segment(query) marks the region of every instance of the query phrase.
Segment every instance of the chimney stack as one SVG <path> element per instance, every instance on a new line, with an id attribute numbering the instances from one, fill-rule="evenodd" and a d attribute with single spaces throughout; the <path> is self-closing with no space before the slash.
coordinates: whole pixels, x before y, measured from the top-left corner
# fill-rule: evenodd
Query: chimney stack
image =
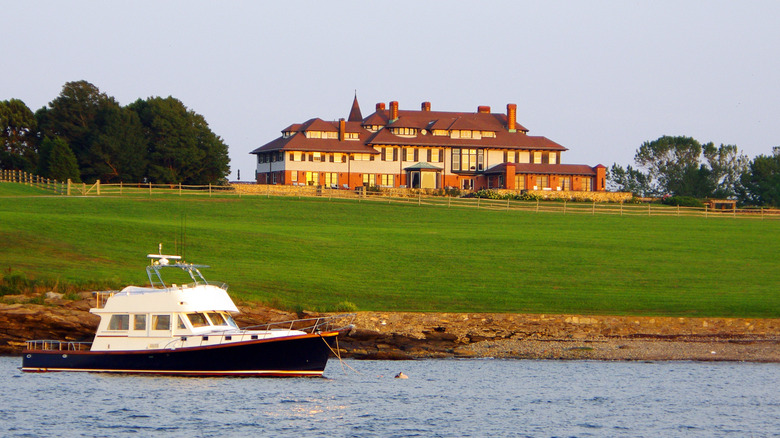
<path id="1" fill-rule="evenodd" d="M 509 132 L 516 132 L 516 113 L 517 105 L 511 103 L 507 105 L 507 128 Z"/>
<path id="2" fill-rule="evenodd" d="M 338 137 L 339 141 L 343 141 L 345 138 L 345 127 L 346 123 L 344 118 L 340 118 L 339 121 L 339 128 Z"/>
<path id="3" fill-rule="evenodd" d="M 489 114 L 491 109 L 490 106 L 478 106 L 478 110 L 477 108 L 478 113 L 487 113 Z"/>
<path id="4" fill-rule="evenodd" d="M 385 103 L 381 102 L 376 104 L 376 111 L 384 111 L 386 108 Z"/>
<path id="5" fill-rule="evenodd" d="M 394 121 L 398 119 L 398 102 L 396 101 L 391 101 L 390 104 L 390 121 Z"/>
<path id="6" fill-rule="evenodd" d="M 431 102 L 425 101 L 427 102 L 422 102 L 421 106 L 421 110 L 424 111 L 431 111 Z"/>

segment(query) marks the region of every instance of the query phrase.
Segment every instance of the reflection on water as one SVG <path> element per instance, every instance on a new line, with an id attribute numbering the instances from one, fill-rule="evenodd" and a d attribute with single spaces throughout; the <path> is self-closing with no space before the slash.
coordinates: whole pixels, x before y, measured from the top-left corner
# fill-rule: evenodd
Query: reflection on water
<path id="1" fill-rule="evenodd" d="M 252 378 L 191 378 L 69 373 L 23 374 L 17 369 L 21 359 L 4 357 L 0 359 L 0 387 L 4 396 L 0 405 L 0 422 L 6 430 L 4 436 L 123 436 L 129 434 L 198 437 L 223 436 L 569 436 L 777 436 L 780 426 L 780 396 L 776 389 L 779 366 L 775 364 L 661 362 L 657 363 L 482 360 L 439 360 L 404 362 L 374 361 L 349 361 L 354 372 L 331 361 L 323 378 L 268 379 Z M 392 378 L 402 370 L 410 379 Z"/>

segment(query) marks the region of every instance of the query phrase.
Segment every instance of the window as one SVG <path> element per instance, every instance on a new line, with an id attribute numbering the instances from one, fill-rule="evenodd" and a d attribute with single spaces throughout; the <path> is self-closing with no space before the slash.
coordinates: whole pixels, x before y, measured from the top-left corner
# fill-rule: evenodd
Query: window
<path id="1" fill-rule="evenodd" d="M 317 172 L 313 172 L 307 171 L 306 174 L 306 184 L 309 185 L 318 185 L 319 183 L 319 175 Z"/>
<path id="2" fill-rule="evenodd" d="M 536 185 L 538 190 L 540 190 L 544 188 L 549 188 L 549 176 L 545 175 L 537 175 L 536 178 Z"/>
<path id="3" fill-rule="evenodd" d="M 136 314 L 135 316 L 134 314 L 133 325 L 133 330 L 143 331 L 146 330 L 146 315 L 144 314 Z"/>
<path id="4" fill-rule="evenodd" d="M 518 190 L 524 190 L 526 189 L 525 182 L 525 175 L 515 175 L 515 189 Z"/>
<path id="5" fill-rule="evenodd" d="M 495 138 L 496 135 L 495 132 L 491 131 L 482 131 L 481 134 L 482 137 L 491 138 Z"/>
<path id="6" fill-rule="evenodd" d="M 452 167 L 454 171 L 483 171 L 484 155 L 484 151 L 481 149 L 453 149 L 453 165 Z"/>
<path id="7" fill-rule="evenodd" d="M 404 161 L 415 161 L 415 159 L 416 149 L 412 148 L 405 148 L 404 151 Z"/>
<path id="8" fill-rule="evenodd" d="M 297 182 L 298 180 L 298 172 L 296 171 L 291 171 L 291 182 Z"/>
<path id="9" fill-rule="evenodd" d="M 207 314 L 209 315 L 208 316 L 211 321 L 212 325 L 218 326 L 221 325 L 226 325 L 226 323 L 224 319 L 220 313 L 215 312 L 211 312 Z"/>
<path id="10" fill-rule="evenodd" d="M 397 157 L 397 153 L 395 149 L 396 148 L 387 147 L 383 147 L 382 150 L 381 160 L 384 161 L 396 161 Z"/>
<path id="11" fill-rule="evenodd" d="M 592 191 L 592 178 L 590 177 L 583 177 L 582 180 L 582 186 L 581 190 L 584 191 Z"/>
<path id="12" fill-rule="evenodd" d="M 186 329 L 186 326 L 183 319 L 181 315 L 178 315 L 177 319 L 178 321 L 177 328 L 182 330 Z"/>
<path id="13" fill-rule="evenodd" d="M 205 314 L 199 313 L 188 313 L 187 316 L 190 322 L 193 327 L 200 327 L 207 326 L 210 324 L 206 318 Z"/>
<path id="14" fill-rule="evenodd" d="M 442 156 L 441 151 L 440 149 L 432 149 L 430 150 L 429 151 L 429 162 L 440 162 L 442 161 L 441 156 Z"/>
<path id="15" fill-rule="evenodd" d="M 549 154 L 548 163 L 551 164 L 556 164 L 557 160 L 557 154 L 554 152 L 550 152 Z"/>
<path id="16" fill-rule="evenodd" d="M 370 154 L 365 154 L 357 153 L 352 156 L 354 161 L 369 161 L 373 160 L 373 156 Z"/>
<path id="17" fill-rule="evenodd" d="M 416 129 L 412 128 L 404 128 L 400 127 L 398 128 L 393 128 L 391 132 L 394 134 L 399 135 L 416 135 Z"/>
<path id="18" fill-rule="evenodd" d="M 306 138 L 322 138 L 322 132 L 320 131 L 306 131 L 305 134 Z"/>
<path id="19" fill-rule="evenodd" d="M 170 330 L 171 326 L 171 320 L 170 315 L 152 315 L 152 330 Z"/>
<path id="20" fill-rule="evenodd" d="M 109 323 L 108 330 L 129 330 L 129 314 L 120 314 L 118 315 L 112 315 Z"/>
<path id="21" fill-rule="evenodd" d="M 448 133 L 447 130 L 434 129 L 431 133 L 435 136 L 447 136 Z"/>
<path id="22" fill-rule="evenodd" d="M 349 140 L 357 140 L 359 139 L 359 135 L 358 133 L 354 133 L 348 132 L 349 133 L 345 133 L 345 138 Z"/>
<path id="23" fill-rule="evenodd" d="M 315 162 L 319 162 L 324 161 L 322 158 L 322 154 L 319 152 L 314 152 L 313 155 L 313 161 Z"/>
<path id="24" fill-rule="evenodd" d="M 461 130 L 460 133 L 460 138 L 472 138 L 472 131 L 468 130 Z"/>
<path id="25" fill-rule="evenodd" d="M 530 153 L 527 151 L 521 151 L 519 152 L 518 153 L 518 158 L 517 163 L 530 163 Z"/>
<path id="26" fill-rule="evenodd" d="M 515 151 L 507 151 L 509 152 L 505 152 L 505 162 L 508 163 L 517 163 L 517 152 Z"/>
<path id="27" fill-rule="evenodd" d="M 533 163 L 536 164 L 541 164 L 542 162 L 542 152 L 534 152 L 534 159 Z"/>
<path id="28" fill-rule="evenodd" d="M 376 184 L 376 175 L 374 174 L 363 174 L 362 181 L 363 179 L 363 186 L 369 187 L 377 185 Z"/>
<path id="29" fill-rule="evenodd" d="M 571 177 L 561 177 L 560 182 L 562 190 L 571 190 Z"/>
<path id="30" fill-rule="evenodd" d="M 381 180 L 381 185 L 387 187 L 394 187 L 394 175 L 390 174 L 383 174 L 380 176 Z"/>
<path id="31" fill-rule="evenodd" d="M 334 172 L 325 172 L 324 174 L 323 172 L 324 180 L 324 185 L 329 187 L 334 185 L 338 185 L 338 174 Z"/>

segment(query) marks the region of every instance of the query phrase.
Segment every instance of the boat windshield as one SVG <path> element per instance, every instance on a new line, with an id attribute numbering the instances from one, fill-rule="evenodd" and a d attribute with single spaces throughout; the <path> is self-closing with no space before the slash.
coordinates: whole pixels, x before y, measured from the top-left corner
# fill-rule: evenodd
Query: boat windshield
<path id="1" fill-rule="evenodd" d="M 188 313 L 187 316 L 190 322 L 193 327 L 201 327 L 210 325 L 207 318 L 206 318 L 205 314 L 201 313 Z"/>
<path id="2" fill-rule="evenodd" d="M 234 320 L 229 314 L 222 312 L 209 312 L 207 313 L 188 313 L 186 315 L 193 327 L 202 327 L 211 325 L 218 326 L 230 326 L 236 328 L 238 327 Z"/>

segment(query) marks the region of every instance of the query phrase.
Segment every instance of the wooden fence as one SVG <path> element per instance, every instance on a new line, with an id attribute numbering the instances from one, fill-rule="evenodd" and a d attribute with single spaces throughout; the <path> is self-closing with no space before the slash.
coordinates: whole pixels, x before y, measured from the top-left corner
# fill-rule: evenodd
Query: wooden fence
<path id="1" fill-rule="evenodd" d="M 395 190 L 391 192 L 368 191 L 363 188 L 347 190 L 312 186 L 261 185 L 256 184 L 200 185 L 136 183 L 132 184 L 125 183 L 103 184 L 99 181 L 93 184 L 62 182 L 42 178 L 24 172 L 2 170 L 0 174 L 0 182 L 13 182 L 34 186 L 66 196 L 185 196 L 238 196 L 315 198 L 333 200 L 343 200 L 452 208 L 470 208 L 490 210 L 519 211 L 546 213 L 590 215 L 641 216 L 662 216 L 720 218 L 780 219 L 780 209 L 752 208 L 713 209 L 706 206 L 701 208 L 672 206 L 655 203 L 622 203 L 586 202 L 561 200 L 553 201 L 535 201 L 501 200 L 444 196 L 434 196 L 420 189 Z"/>

